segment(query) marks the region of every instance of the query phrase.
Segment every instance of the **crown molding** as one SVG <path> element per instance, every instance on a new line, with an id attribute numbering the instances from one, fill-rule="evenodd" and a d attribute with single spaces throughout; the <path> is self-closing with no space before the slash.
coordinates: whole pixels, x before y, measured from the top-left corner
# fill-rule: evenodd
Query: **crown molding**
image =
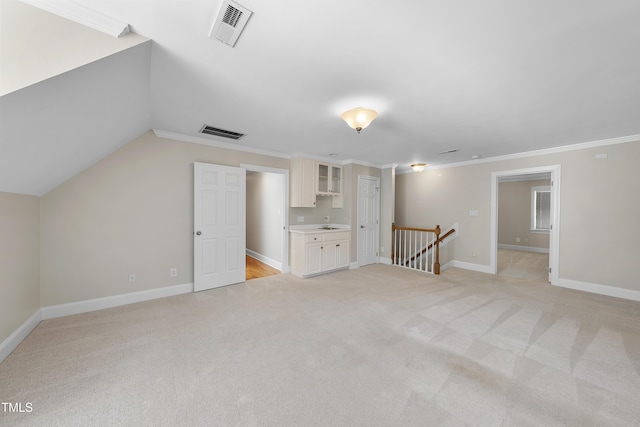
<path id="1" fill-rule="evenodd" d="M 50 0 L 21 0 L 22 2 L 75 22 L 102 32 L 114 37 L 120 37 L 130 32 L 128 23 L 116 19 L 71 0 L 58 0 L 54 2 Z"/>
<path id="2" fill-rule="evenodd" d="M 280 158 L 291 159 L 290 155 L 284 153 L 256 148 L 217 141 L 205 138 L 197 137 L 153 129 L 155 135 L 161 138 L 175 140 L 220 148 L 257 154 Z"/>
<path id="3" fill-rule="evenodd" d="M 455 167 L 474 165 L 482 163 L 488 163 L 516 159 L 539 156 L 579 150 L 599 147 L 626 143 L 635 142 L 640 142 L 640 134 L 626 136 L 575 144 L 531 151 L 498 156 L 440 165 L 427 166 L 425 170 L 432 170 L 445 169 Z M 396 172 L 397 174 L 418 173 L 408 169 L 403 169 Z"/>

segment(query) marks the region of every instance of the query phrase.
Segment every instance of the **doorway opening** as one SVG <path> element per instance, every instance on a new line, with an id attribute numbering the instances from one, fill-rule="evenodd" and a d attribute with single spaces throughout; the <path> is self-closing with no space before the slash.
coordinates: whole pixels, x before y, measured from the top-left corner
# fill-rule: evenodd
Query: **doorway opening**
<path id="1" fill-rule="evenodd" d="M 559 202 L 560 165 L 492 173 L 492 201 L 490 270 L 493 274 L 554 283 L 557 279 L 558 251 Z"/>
<path id="2" fill-rule="evenodd" d="M 246 236 L 246 280 L 289 272 L 288 251 L 288 238 L 289 170 L 279 169 L 255 165 L 242 164 L 241 166 L 247 170 L 247 197 Z"/>

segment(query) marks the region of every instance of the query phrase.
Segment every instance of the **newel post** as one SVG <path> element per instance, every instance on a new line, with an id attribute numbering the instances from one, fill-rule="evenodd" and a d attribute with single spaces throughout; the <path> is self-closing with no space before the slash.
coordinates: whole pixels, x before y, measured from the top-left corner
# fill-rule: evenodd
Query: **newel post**
<path id="1" fill-rule="evenodd" d="M 435 233 L 436 237 L 435 244 L 435 258 L 434 269 L 433 273 L 437 275 L 441 274 L 440 273 L 439 252 L 439 246 L 440 240 L 439 236 L 441 232 L 440 226 L 436 224 Z"/>

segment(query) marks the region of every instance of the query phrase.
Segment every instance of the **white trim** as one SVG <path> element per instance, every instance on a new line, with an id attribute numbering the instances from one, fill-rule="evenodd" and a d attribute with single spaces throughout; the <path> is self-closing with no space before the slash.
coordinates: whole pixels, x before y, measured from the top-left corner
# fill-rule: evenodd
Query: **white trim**
<path id="1" fill-rule="evenodd" d="M 498 218 L 498 184 L 501 177 L 515 175 L 537 174 L 547 172 L 551 172 L 551 222 L 552 228 L 549 234 L 549 265 L 551 269 L 550 281 L 553 285 L 558 279 L 559 253 L 560 219 L 561 168 L 560 164 L 554 165 L 504 171 L 492 172 L 491 177 L 491 204 L 490 256 L 490 262 L 489 266 L 491 274 L 497 274 L 497 249 L 498 245 L 497 240 Z"/>
<path id="2" fill-rule="evenodd" d="M 383 165 L 378 164 L 360 160 L 354 159 L 350 159 L 342 161 L 342 165 L 355 164 L 362 166 L 369 167 L 371 167 L 379 169 L 383 169 Z"/>
<path id="3" fill-rule="evenodd" d="M 35 329 L 42 319 L 42 312 L 40 308 L 16 329 L 12 334 L 0 343 L 0 362 L 4 361 L 19 344 Z"/>
<path id="4" fill-rule="evenodd" d="M 281 158 L 290 159 L 291 157 L 289 154 L 273 151 L 238 145 L 230 143 L 207 139 L 206 138 L 190 136 L 176 133 L 153 129 L 155 135 L 161 138 L 193 143 L 242 152 L 247 152 Z"/>
<path id="5" fill-rule="evenodd" d="M 549 248 L 532 247 L 528 246 L 524 246 L 505 244 L 498 244 L 498 248 L 501 249 L 505 249 L 522 251 L 538 253 L 543 253 L 548 254 L 549 252 Z"/>
<path id="6" fill-rule="evenodd" d="M 87 300 L 45 307 L 41 307 L 43 320 L 88 312 L 110 308 L 151 300 L 193 292 L 193 283 L 186 283 L 184 284 L 176 285 L 130 293 L 111 296 Z"/>
<path id="7" fill-rule="evenodd" d="M 482 265 L 478 264 L 465 262 L 453 260 L 441 266 L 441 270 L 445 270 L 451 267 L 455 267 L 467 270 L 483 273 L 492 274 L 489 266 Z"/>
<path id="8" fill-rule="evenodd" d="M 494 162 L 538 156 L 560 153 L 565 152 L 592 148 L 640 141 L 640 134 L 606 139 L 574 144 L 550 148 L 498 156 L 440 165 L 427 166 L 424 171 L 431 170 L 444 169 L 448 168 Z M 412 169 L 400 169 L 395 173 L 402 174 L 413 173 Z"/>
<path id="9" fill-rule="evenodd" d="M 392 265 L 392 261 L 391 258 L 383 257 L 379 257 L 379 263 L 381 264 L 388 265 Z"/>
<path id="10" fill-rule="evenodd" d="M 282 210 L 283 214 L 281 228 L 282 226 L 282 232 L 281 259 L 284 260 L 280 263 L 280 267 L 273 267 L 278 269 L 283 273 L 290 273 L 289 254 L 289 205 L 290 171 L 287 169 L 283 169 L 257 165 L 241 163 L 240 167 L 244 168 L 248 171 L 266 173 L 280 174 L 283 175 L 283 189 L 282 187 L 283 201 Z"/>
<path id="11" fill-rule="evenodd" d="M 77 23 L 94 29 L 115 37 L 119 37 L 129 33 L 129 24 L 111 17 L 78 3 L 77 1 L 65 0 L 58 0 L 54 2 L 50 0 L 20 0 L 23 2 L 67 19 Z"/>
<path id="12" fill-rule="evenodd" d="M 349 266 L 349 268 L 350 270 L 360 268 L 360 266 L 358 262 L 357 261 L 355 262 L 351 262 Z"/>
<path id="13" fill-rule="evenodd" d="M 278 270 L 281 271 L 282 269 L 282 263 L 270 258 L 251 250 L 247 248 L 246 250 L 246 254 L 251 257 Z"/>
<path id="14" fill-rule="evenodd" d="M 559 278 L 553 285 L 560 287 L 577 290 L 597 294 L 620 298 L 629 300 L 640 301 L 640 291 L 599 284 Z"/>

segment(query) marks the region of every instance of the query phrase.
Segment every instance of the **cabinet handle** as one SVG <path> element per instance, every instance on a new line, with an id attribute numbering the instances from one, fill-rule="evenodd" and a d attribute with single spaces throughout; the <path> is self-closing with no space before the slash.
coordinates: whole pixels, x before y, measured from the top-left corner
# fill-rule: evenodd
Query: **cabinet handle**
<path id="1" fill-rule="evenodd" d="M 336 247 L 339 247 L 340 245 L 341 244 L 337 244 Z"/>

